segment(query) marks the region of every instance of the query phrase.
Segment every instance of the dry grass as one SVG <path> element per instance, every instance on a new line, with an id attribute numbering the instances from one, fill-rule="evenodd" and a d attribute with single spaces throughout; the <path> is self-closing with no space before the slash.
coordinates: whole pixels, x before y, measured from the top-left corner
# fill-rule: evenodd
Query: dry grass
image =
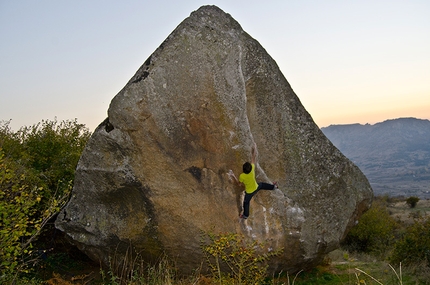
<path id="1" fill-rule="evenodd" d="M 405 200 L 397 201 L 396 200 L 390 203 L 389 203 L 387 207 L 389 211 L 390 215 L 400 222 L 406 225 L 409 225 L 413 223 L 414 219 L 420 217 L 424 218 L 430 216 L 430 200 L 419 200 L 415 208 L 410 208 L 408 204 L 407 204 Z"/>

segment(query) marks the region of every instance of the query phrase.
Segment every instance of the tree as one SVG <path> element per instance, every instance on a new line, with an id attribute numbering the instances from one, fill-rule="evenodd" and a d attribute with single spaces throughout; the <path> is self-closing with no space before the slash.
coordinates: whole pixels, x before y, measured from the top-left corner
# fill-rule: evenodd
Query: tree
<path id="1" fill-rule="evenodd" d="M 417 203 L 418 203 L 419 199 L 418 197 L 413 196 L 409 197 L 406 201 L 406 202 L 410 207 L 411 208 L 415 208 Z"/>

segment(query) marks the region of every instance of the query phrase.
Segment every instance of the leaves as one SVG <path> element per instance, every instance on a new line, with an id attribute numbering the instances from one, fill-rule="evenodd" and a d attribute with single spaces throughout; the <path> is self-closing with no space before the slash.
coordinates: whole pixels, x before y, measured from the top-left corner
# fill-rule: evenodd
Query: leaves
<path id="1" fill-rule="evenodd" d="M 46 224 L 60 209 L 65 203 L 70 193 L 72 187 L 76 165 L 90 135 L 85 126 L 74 121 L 64 121 L 59 123 L 55 121 L 44 121 L 30 127 L 24 127 L 14 133 L 9 127 L 9 122 L 0 122 L 0 273 L 25 272 L 27 263 L 38 258 L 32 250 L 33 244 Z"/>
<path id="2" fill-rule="evenodd" d="M 356 226 L 351 229 L 346 238 L 344 244 L 349 250 L 358 251 L 382 255 L 386 253 L 395 240 L 394 231 L 398 226 L 397 222 L 391 217 L 385 206 L 381 204 L 383 202 L 375 202 L 367 212 L 363 214 Z"/>
<path id="3" fill-rule="evenodd" d="M 36 211 L 34 206 L 37 202 L 34 196 L 37 189 L 31 189 L 25 182 L 25 176 L 18 177 L 14 175 L 14 170 L 5 158 L 3 152 L 0 148 L 0 239 L 0 257 L 2 261 L 0 268 L 0 272 L 9 271 L 13 271 L 18 264 L 18 260 L 24 248 L 21 241 L 35 232 L 36 218 L 32 218 Z"/>
<path id="4" fill-rule="evenodd" d="M 401 239 L 395 243 L 393 252 L 391 256 L 391 261 L 397 263 L 401 262 L 407 265 L 423 262 L 430 266 L 430 217 L 425 220 L 415 220 L 414 224 L 407 228 L 405 233 Z"/>
<path id="5" fill-rule="evenodd" d="M 203 250 L 207 255 L 208 264 L 213 273 L 213 277 L 223 284 L 228 284 L 234 280 L 239 284 L 258 284 L 262 282 L 266 276 L 267 266 L 266 262 L 272 257 L 280 254 L 283 250 L 273 251 L 266 250 L 264 244 L 257 241 L 245 241 L 245 236 L 233 233 L 223 233 L 218 235 L 212 234 L 208 234 L 209 244 L 202 246 Z M 231 275 L 223 275 L 222 272 L 226 266 Z"/>

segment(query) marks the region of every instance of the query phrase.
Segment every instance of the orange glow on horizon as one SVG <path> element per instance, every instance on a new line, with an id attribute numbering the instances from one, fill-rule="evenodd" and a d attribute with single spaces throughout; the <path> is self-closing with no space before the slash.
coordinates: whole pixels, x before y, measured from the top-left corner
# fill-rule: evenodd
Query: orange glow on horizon
<path id="1" fill-rule="evenodd" d="M 411 117 L 419 119 L 425 119 L 430 120 L 430 106 L 423 106 L 406 110 L 404 109 L 392 110 L 376 111 L 362 112 L 358 111 L 354 113 L 346 114 L 338 114 L 334 113 L 330 114 L 323 114 L 312 116 L 316 124 L 320 127 L 326 127 L 330 125 L 334 125 L 353 124 L 357 123 L 362 124 L 373 124 L 381 122 L 388 120 L 400 118 L 409 118 Z"/>

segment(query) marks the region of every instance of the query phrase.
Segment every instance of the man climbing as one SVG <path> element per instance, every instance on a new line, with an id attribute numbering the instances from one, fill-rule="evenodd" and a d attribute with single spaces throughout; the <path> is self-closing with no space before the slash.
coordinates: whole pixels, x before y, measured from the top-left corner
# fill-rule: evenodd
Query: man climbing
<path id="1" fill-rule="evenodd" d="M 243 172 L 240 175 L 238 180 L 231 169 L 228 174 L 237 184 L 245 186 L 245 195 L 243 203 L 243 213 L 239 216 L 244 219 L 247 219 L 249 215 L 249 210 L 250 202 L 252 198 L 258 191 L 263 190 L 273 190 L 277 188 L 277 183 L 270 184 L 261 182 L 259 183 L 256 182 L 255 173 L 255 165 L 257 154 L 257 147 L 255 142 L 251 149 L 251 163 L 246 161 L 243 165 Z"/>

